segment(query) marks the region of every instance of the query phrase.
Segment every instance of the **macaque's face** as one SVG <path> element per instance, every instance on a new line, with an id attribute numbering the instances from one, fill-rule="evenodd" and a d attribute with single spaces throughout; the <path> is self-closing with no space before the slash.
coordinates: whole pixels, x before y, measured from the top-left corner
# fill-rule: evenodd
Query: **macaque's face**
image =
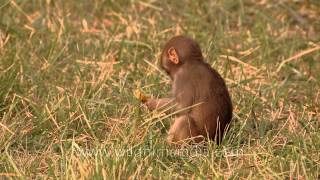
<path id="1" fill-rule="evenodd" d="M 161 57 L 161 66 L 164 71 L 172 78 L 173 78 L 174 74 L 181 65 L 187 62 L 192 61 L 198 61 L 198 60 L 202 61 L 203 59 L 201 50 L 198 44 L 193 40 L 189 38 L 182 36 L 177 36 L 168 41 L 168 42 L 165 46 L 162 52 Z"/>
<path id="2" fill-rule="evenodd" d="M 173 47 L 169 47 L 171 48 L 165 48 L 161 55 L 161 66 L 164 71 L 173 79 L 173 76 L 176 69 L 181 65 L 181 61 L 180 60 L 177 52 L 175 48 Z"/>
<path id="3" fill-rule="evenodd" d="M 169 68 L 167 63 L 165 62 L 168 62 L 168 58 L 166 54 L 167 53 L 162 52 L 160 59 L 160 65 L 163 70 L 169 75 Z"/>

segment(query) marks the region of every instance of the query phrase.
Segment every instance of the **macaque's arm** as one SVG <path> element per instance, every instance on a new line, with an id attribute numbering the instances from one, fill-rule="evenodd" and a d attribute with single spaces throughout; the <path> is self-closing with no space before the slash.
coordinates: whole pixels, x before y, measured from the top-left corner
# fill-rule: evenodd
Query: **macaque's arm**
<path id="1" fill-rule="evenodd" d="M 176 102 L 174 98 L 153 98 L 149 96 L 144 94 L 139 90 L 135 90 L 134 92 L 134 96 L 141 101 L 147 106 L 150 111 L 157 109 L 158 110 L 165 110 L 165 113 L 170 113 L 174 112 L 176 108 L 174 107 Z"/>
<path id="2" fill-rule="evenodd" d="M 149 110 L 162 109 L 168 109 L 169 107 L 173 107 L 168 110 L 169 111 L 175 112 L 171 110 L 176 108 L 173 108 L 174 104 L 175 103 L 173 98 L 163 98 L 159 99 L 153 98 L 151 98 L 147 100 L 146 103 L 145 103 Z"/>
<path id="3" fill-rule="evenodd" d="M 196 93 L 195 94 L 194 89 L 195 89 L 190 82 L 189 83 L 185 83 L 189 81 L 188 80 L 184 78 L 182 79 L 180 78 L 179 80 L 175 81 L 174 80 L 173 89 L 173 94 L 175 94 L 177 105 L 177 110 L 179 110 L 187 108 L 193 105 L 193 100 Z M 188 112 L 192 109 L 186 109 L 186 112 Z"/>

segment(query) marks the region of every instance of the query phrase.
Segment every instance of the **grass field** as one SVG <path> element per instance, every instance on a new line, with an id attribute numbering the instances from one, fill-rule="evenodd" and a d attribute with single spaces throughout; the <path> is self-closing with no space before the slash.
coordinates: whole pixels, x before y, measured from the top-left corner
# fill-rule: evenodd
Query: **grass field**
<path id="1" fill-rule="evenodd" d="M 0 0 L 0 178 L 12 178 L 111 179 L 189 178 L 272 179 L 320 179 L 320 0 L 223 0 L 201 1 L 110 0 L 75 1 L 59 0 Z M 164 97 L 170 89 L 170 81 L 158 67 L 158 58 L 162 47 L 167 40 L 176 34 L 185 34 L 194 38 L 200 43 L 207 61 L 225 78 L 234 106 L 234 119 L 229 132 L 220 147 L 211 142 L 206 146 L 178 149 L 168 146 L 165 142 L 167 131 L 174 117 L 167 117 L 159 112 L 149 112 L 133 95 L 134 90 L 141 89 L 146 93 Z"/>

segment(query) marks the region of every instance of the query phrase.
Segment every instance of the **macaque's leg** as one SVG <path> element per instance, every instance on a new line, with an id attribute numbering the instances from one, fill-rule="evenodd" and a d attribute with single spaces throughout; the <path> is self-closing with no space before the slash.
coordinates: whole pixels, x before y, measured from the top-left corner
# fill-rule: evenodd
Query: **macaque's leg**
<path id="1" fill-rule="evenodd" d="M 178 117 L 175 121 L 171 126 L 168 134 L 167 141 L 169 144 L 174 143 L 183 143 L 183 140 L 187 140 L 188 139 L 197 143 L 202 141 L 203 139 L 200 134 L 193 119 L 190 117 L 186 115 L 181 115 L 183 116 Z"/>
<path id="2" fill-rule="evenodd" d="M 168 107 L 171 105 L 172 106 L 174 102 L 174 99 L 173 98 L 169 98 L 153 99 L 154 98 L 147 100 L 146 105 L 147 106 L 149 110 L 153 110 L 161 108 Z"/>

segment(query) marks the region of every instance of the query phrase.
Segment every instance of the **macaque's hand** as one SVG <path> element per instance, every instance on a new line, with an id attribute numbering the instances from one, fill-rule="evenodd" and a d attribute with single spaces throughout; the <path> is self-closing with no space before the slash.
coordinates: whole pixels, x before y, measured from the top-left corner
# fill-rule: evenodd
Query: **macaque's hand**
<path id="1" fill-rule="evenodd" d="M 145 102 L 145 104 L 150 111 L 152 111 L 156 109 L 157 109 L 158 103 L 158 99 L 150 98 Z"/>
<path id="2" fill-rule="evenodd" d="M 171 107 L 171 108 L 169 107 L 174 105 L 174 103 L 175 103 L 173 98 L 150 98 L 145 102 L 147 103 L 145 103 L 149 110 L 151 110 L 151 111 L 156 109 L 158 110 L 162 110 L 167 109 L 166 112 L 166 113 L 170 113 L 174 112 L 175 108 Z"/>
<path id="3" fill-rule="evenodd" d="M 154 110 L 158 107 L 159 103 L 159 100 L 151 97 L 151 96 L 143 94 L 139 89 L 138 89 L 134 91 L 134 96 L 139 100 L 146 105 L 148 109 L 152 111 L 153 110 Z"/>

